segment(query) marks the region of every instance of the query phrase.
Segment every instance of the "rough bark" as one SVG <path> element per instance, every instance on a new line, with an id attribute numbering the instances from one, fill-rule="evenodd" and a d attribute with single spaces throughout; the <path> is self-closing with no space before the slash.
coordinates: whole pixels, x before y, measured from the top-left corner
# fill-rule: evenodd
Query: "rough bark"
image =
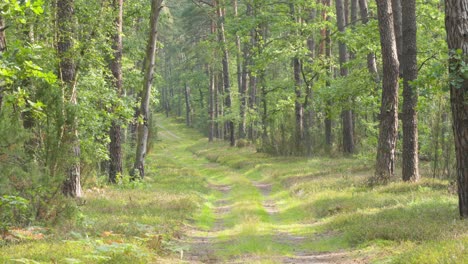
<path id="1" fill-rule="evenodd" d="M 416 18 L 416 0 L 404 0 L 402 3 L 402 22 L 403 41 L 401 62 L 401 66 L 403 78 L 403 114 L 402 118 L 403 128 L 403 142 L 402 165 L 402 177 L 404 181 L 418 181 L 420 177 L 419 172 L 418 141 L 418 121 L 416 108 L 418 99 L 418 93 L 417 88 L 411 83 L 416 80 L 418 75 L 416 35 L 417 31 Z"/>
<path id="2" fill-rule="evenodd" d="M 113 57 L 110 62 L 110 67 L 113 77 L 113 85 L 117 95 L 120 97 L 122 96 L 122 48 L 123 10 L 123 0 L 113 0 L 112 4 L 114 10 L 117 14 L 117 17 L 115 21 L 115 33 L 113 37 L 112 50 L 113 48 Z M 109 146 L 109 154 L 110 158 L 109 165 L 109 181 L 115 184 L 117 176 L 122 174 L 123 170 L 122 153 L 121 126 L 119 120 L 114 120 L 112 123 L 109 134 L 111 140 Z"/>
<path id="3" fill-rule="evenodd" d="M 391 0 L 377 0 L 378 17 L 383 64 L 383 82 L 379 132 L 379 136 L 376 161 L 375 175 L 370 183 L 386 183 L 394 176 L 395 160 L 395 153 L 398 124 L 398 94 L 399 64 L 395 36 L 391 4 Z"/>
<path id="4" fill-rule="evenodd" d="M 75 82 L 76 68 L 75 62 L 73 56 L 73 48 L 74 44 L 73 40 L 74 28 L 74 0 L 57 0 L 57 6 L 58 36 L 57 51 L 59 59 L 59 69 L 61 82 L 64 87 L 64 98 L 72 105 L 77 105 L 77 94 Z M 62 187 L 62 191 L 64 195 L 72 197 L 82 197 L 82 192 L 80 180 L 81 175 L 80 166 L 80 146 L 77 129 L 78 121 L 73 111 L 66 111 L 66 123 L 63 129 L 63 140 L 64 144 L 69 150 L 65 166 L 66 168 L 66 177 Z"/>
<path id="5" fill-rule="evenodd" d="M 468 0 L 446 0 L 446 16 L 445 20 L 448 46 L 451 53 L 449 64 L 450 75 L 452 80 L 457 80 L 450 83 L 450 93 L 454 135 L 457 166 L 456 170 L 458 187 L 459 205 L 459 213 L 462 218 L 468 219 L 468 102 L 468 78 L 461 72 L 462 62 L 468 63 Z"/>
<path id="6" fill-rule="evenodd" d="M 216 10 L 218 21 L 218 37 L 221 44 L 222 42 L 222 50 L 223 54 L 222 58 L 223 76 L 224 91 L 226 92 L 225 103 L 226 109 L 228 113 L 231 111 L 232 103 L 231 87 L 229 69 L 229 55 L 225 33 L 224 22 L 224 11 L 221 5 L 220 1 L 215 1 L 216 6 Z M 228 120 L 227 125 L 229 132 L 229 138 L 231 146 L 235 146 L 235 126 L 233 120 Z"/>
<path id="7" fill-rule="evenodd" d="M 143 178 L 145 174 L 144 167 L 145 158 L 147 153 L 148 138 L 149 132 L 149 123 L 151 88 L 152 88 L 155 66 L 157 45 L 158 29 L 158 22 L 163 0 L 152 0 L 151 3 L 150 31 L 146 51 L 145 67 L 143 89 L 139 113 L 142 122 L 138 124 L 137 146 L 135 163 L 131 172 L 132 177 L 136 178 L 135 172 L 139 171 L 139 177 Z"/>
<path id="8" fill-rule="evenodd" d="M 5 34 L 5 30 L 6 30 L 4 21 L 2 16 L 0 14 L 0 52 L 4 52 L 7 48 L 6 38 Z"/>
<path id="9" fill-rule="evenodd" d="M 352 111 L 348 109 L 342 110 L 342 127 L 343 149 L 344 153 L 348 154 L 352 154 L 354 151 L 354 132 L 353 124 Z M 345 65 L 349 60 L 349 54 L 345 43 L 341 41 L 339 43 L 340 76 L 345 78 L 349 73 L 348 69 Z M 343 33 L 345 32 L 345 7 L 342 0 L 336 0 L 336 9 L 338 30 Z"/>

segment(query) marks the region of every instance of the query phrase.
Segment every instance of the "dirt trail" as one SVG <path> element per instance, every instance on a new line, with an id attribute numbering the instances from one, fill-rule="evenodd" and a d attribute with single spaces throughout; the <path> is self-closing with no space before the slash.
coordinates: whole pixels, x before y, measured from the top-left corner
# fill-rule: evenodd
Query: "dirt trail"
<path id="1" fill-rule="evenodd" d="M 289 257 L 280 257 L 274 261 L 280 263 L 293 263 L 297 264 L 308 263 L 318 264 L 327 263 L 347 264 L 352 263 L 358 263 L 358 262 L 349 258 L 349 253 L 345 252 L 310 253 L 300 251 L 296 251 L 294 255 Z M 273 221 L 279 221 L 277 215 L 280 212 L 276 202 L 270 197 L 272 190 L 273 183 L 268 183 L 252 182 L 252 185 L 256 187 L 263 196 L 263 206 L 265 211 L 272 217 Z M 276 230 L 274 238 L 277 243 L 292 246 L 298 246 L 306 241 L 306 237 L 294 235 L 290 233 Z"/>
<path id="2" fill-rule="evenodd" d="M 212 228 L 208 231 L 203 231 L 192 228 L 187 231 L 187 236 L 184 242 L 189 248 L 187 252 L 183 256 L 182 260 L 186 261 L 189 263 L 223 263 L 216 255 L 216 249 L 220 247 L 221 243 L 217 240 L 217 232 L 224 230 L 224 225 L 223 216 L 231 211 L 232 207 L 227 199 L 232 186 L 226 185 L 218 185 L 210 184 L 209 187 L 214 190 L 221 192 L 224 196 L 215 202 L 215 206 L 213 209 L 215 216 L 215 221 Z"/>
<path id="3" fill-rule="evenodd" d="M 246 183 L 255 187 L 261 193 L 263 210 L 270 216 L 265 226 L 274 226 L 267 236 L 271 236 L 271 240 L 262 242 L 267 244 L 267 246 L 280 244 L 292 249 L 288 256 L 274 251 L 269 255 L 257 254 L 242 254 L 232 256 L 227 259 L 221 259 L 220 254 L 240 241 L 236 237 L 220 240 L 220 235 L 233 230 L 224 224 L 226 217 L 230 215 L 237 201 L 232 200 L 231 185 L 209 184 L 208 187 L 214 191 L 221 193 L 210 209 L 214 215 L 214 222 L 209 230 L 201 230 L 194 226 L 188 226 L 185 231 L 185 236 L 178 242 L 183 250 L 180 258 L 176 263 L 272 263 L 294 263 L 298 264 L 307 263 L 336 263 L 345 264 L 366 262 L 353 259 L 349 252 L 337 252 L 315 253 L 310 250 L 304 250 L 304 244 L 313 239 L 320 239 L 327 235 L 322 234 L 315 237 L 309 234 L 297 235 L 284 230 L 284 225 L 281 218 L 281 209 L 275 200 L 272 183 L 251 181 Z M 200 163 L 196 163 L 194 168 L 202 173 L 207 170 L 211 170 L 215 176 L 215 180 L 224 179 L 230 180 L 247 179 L 239 170 L 217 163 L 202 159 Z M 170 130 L 163 126 L 159 125 L 162 138 L 174 142 L 182 142 L 186 140 L 182 134 Z M 188 150 L 186 156 L 194 156 Z M 239 181 L 241 189 L 245 181 Z"/>

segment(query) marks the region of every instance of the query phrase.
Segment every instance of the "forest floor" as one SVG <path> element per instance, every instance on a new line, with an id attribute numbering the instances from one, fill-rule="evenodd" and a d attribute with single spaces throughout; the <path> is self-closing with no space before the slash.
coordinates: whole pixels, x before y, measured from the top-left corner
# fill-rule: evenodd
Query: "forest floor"
<path id="1" fill-rule="evenodd" d="M 152 146 L 147 161 L 147 176 L 143 182 L 125 182 L 115 187 L 92 181 L 87 183 L 85 202 L 77 209 L 79 217 L 43 227 L 34 227 L 20 231 L 37 235 L 6 242 L 0 240 L 0 263 L 300 263 L 468 263 L 468 223 L 457 218 L 457 199 L 448 181 L 429 178 L 418 183 L 408 184 L 397 181 L 385 186 L 371 188 L 367 186 L 367 179 L 372 173 L 373 161 L 360 158 L 318 158 L 276 157 L 256 152 L 253 147 L 231 148 L 224 142 L 208 143 L 206 138 L 181 124 L 158 115 L 158 139 Z"/>

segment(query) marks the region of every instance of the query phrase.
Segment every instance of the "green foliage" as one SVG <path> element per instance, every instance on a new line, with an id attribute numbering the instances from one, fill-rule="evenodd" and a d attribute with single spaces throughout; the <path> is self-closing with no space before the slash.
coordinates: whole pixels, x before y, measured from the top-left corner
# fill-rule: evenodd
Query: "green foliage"
<path id="1" fill-rule="evenodd" d="M 21 197 L 17 196 L 4 195 L 0 197 L 0 231 L 5 232 L 10 227 L 14 225 L 19 225 L 27 223 L 30 219 L 29 212 L 29 201 Z"/>

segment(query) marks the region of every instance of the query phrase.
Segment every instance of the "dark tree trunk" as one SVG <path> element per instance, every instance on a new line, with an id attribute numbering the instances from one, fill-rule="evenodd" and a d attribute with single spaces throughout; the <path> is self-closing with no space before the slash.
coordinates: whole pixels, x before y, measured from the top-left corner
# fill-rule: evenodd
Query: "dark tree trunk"
<path id="1" fill-rule="evenodd" d="M 113 0 L 113 8 L 117 13 L 117 17 L 115 21 L 115 33 L 113 37 L 113 42 L 112 47 L 114 55 L 110 62 L 110 67 L 113 77 L 113 85 L 116 92 L 120 98 L 122 95 L 122 40 L 123 14 L 123 0 Z M 112 123 L 109 134 L 111 140 L 109 146 L 109 153 L 110 157 L 109 166 L 109 181 L 115 184 L 117 175 L 121 175 L 123 171 L 121 137 L 121 129 L 120 120 L 114 120 Z"/>
<path id="2" fill-rule="evenodd" d="M 209 142 L 212 142 L 215 136 L 215 110 L 216 112 L 215 104 L 216 94 L 215 96 L 216 91 L 215 84 L 216 80 L 215 79 L 215 74 L 213 69 L 209 66 L 209 76 L 210 80 L 209 87 Z"/>
<path id="3" fill-rule="evenodd" d="M 252 71 L 253 62 L 249 58 L 249 67 L 248 71 L 249 83 L 249 87 L 248 108 L 253 112 L 257 110 L 257 78 Z M 257 29 L 253 28 L 250 32 L 250 48 L 253 49 L 258 46 L 257 37 Z M 255 123 L 251 123 L 249 126 L 249 140 L 255 140 L 257 132 L 255 128 Z M 254 16 L 254 11 L 251 4 L 247 2 L 247 16 Z M 251 57 L 255 54 L 250 54 Z"/>
<path id="4" fill-rule="evenodd" d="M 186 84 L 185 83 L 184 95 L 185 99 L 186 113 L 186 125 L 189 127 L 193 126 L 192 125 L 192 109 L 190 99 L 190 87 Z"/>
<path id="5" fill-rule="evenodd" d="M 302 63 L 298 57 L 294 57 L 292 61 L 294 82 L 295 98 L 295 145 L 295 150 L 296 154 L 302 154 L 304 151 L 304 110 L 303 101 L 302 80 L 301 71 L 302 67 Z M 290 11 L 293 22 L 297 23 L 301 23 L 301 19 L 297 17 L 295 8 L 294 3 L 290 3 Z M 296 34 L 300 34 L 297 31 Z"/>
<path id="6" fill-rule="evenodd" d="M 73 41 L 74 29 L 74 0 L 57 0 L 58 42 L 57 49 L 59 60 L 60 77 L 66 94 L 64 98 L 73 105 L 77 105 L 77 93 L 75 81 L 76 73 L 76 67 L 73 55 L 73 51 L 74 45 Z M 72 197 L 82 197 L 82 192 L 80 180 L 81 176 L 80 165 L 80 146 L 77 129 L 78 125 L 78 121 L 73 111 L 66 111 L 66 122 L 64 130 L 64 142 L 65 146 L 70 148 L 69 153 L 70 154 L 65 165 L 67 174 L 63 186 L 62 191 L 64 195 Z"/>
<path id="7" fill-rule="evenodd" d="M 343 149 L 344 153 L 349 154 L 354 153 L 354 140 L 353 115 L 351 110 L 346 109 L 342 111 L 342 127 Z M 340 73 L 342 77 L 348 77 L 348 69 L 345 65 L 349 60 L 349 56 L 345 42 L 340 41 L 339 44 Z M 345 32 L 345 7 L 342 0 L 336 0 L 336 10 L 337 18 L 338 30 L 343 33 Z"/>
<path id="8" fill-rule="evenodd" d="M 315 114 L 312 108 L 313 92 L 314 79 L 307 80 L 304 78 L 305 83 L 306 81 L 306 91 L 304 103 L 304 120 L 303 122 L 304 126 L 306 154 L 309 156 L 312 156 L 314 145 L 312 134 L 312 129 L 314 125 L 314 116 Z M 312 64 L 315 59 L 316 55 L 316 44 L 315 39 L 313 34 L 307 39 L 307 46 L 309 50 L 310 61 Z M 309 25 L 316 22 L 317 12 L 314 8 L 310 13 L 308 20 Z M 320 0 L 317 0 L 317 3 L 320 3 Z"/>
<path id="9" fill-rule="evenodd" d="M 418 93 L 417 88 L 411 83 L 416 80 L 418 75 L 416 35 L 417 31 L 416 18 L 416 0 L 403 0 L 402 5 L 403 29 L 402 27 L 403 37 L 403 41 L 401 63 L 401 68 L 403 72 L 403 115 L 402 119 L 403 127 L 403 142 L 402 165 L 402 177 L 404 181 L 419 181 L 419 177 L 418 137 L 418 121 L 416 108 L 418 99 Z"/>
<path id="10" fill-rule="evenodd" d="M 331 63 L 332 55 L 332 50 L 331 33 L 329 27 L 324 28 L 321 35 L 325 37 L 325 42 L 322 48 L 324 50 L 327 61 L 327 71 L 328 77 L 326 81 L 326 88 L 330 88 L 331 84 L 330 80 L 332 77 L 332 73 L 333 71 Z M 327 150 L 331 150 L 333 142 L 332 131 L 332 125 L 333 123 L 331 119 L 331 102 L 327 100 L 326 104 L 325 115 L 325 142 Z M 331 22 L 331 19 L 326 10 L 322 10 L 322 17 L 323 21 Z M 323 0 L 323 4 L 327 7 L 331 7 L 331 0 Z"/>
<path id="11" fill-rule="evenodd" d="M 140 172 L 138 177 L 143 178 L 145 174 L 144 167 L 144 163 L 147 152 L 149 129 L 150 100 L 153 81 L 156 57 L 158 30 L 158 22 L 163 0 L 152 0 L 151 3 L 150 31 L 146 51 L 145 67 L 144 80 L 144 84 L 139 113 L 142 118 L 143 122 L 138 125 L 138 132 L 136 156 L 135 163 L 131 172 L 132 178 L 136 178 L 136 171 Z"/>
<path id="12" fill-rule="evenodd" d="M 379 136 L 376 163 L 375 177 L 372 179 L 372 183 L 386 183 L 394 176 L 395 160 L 395 152 L 397 136 L 398 122 L 398 94 L 399 64 L 395 36 L 391 4 L 391 0 L 377 0 L 378 13 L 380 37 L 382 50 L 383 66 L 383 79 L 382 98 L 380 116 Z"/>
<path id="13" fill-rule="evenodd" d="M 296 150 L 299 154 L 303 152 L 304 142 L 304 110 L 302 100 L 303 100 L 302 96 L 302 88 L 301 67 L 301 63 L 299 59 L 295 58 L 293 60 L 293 68 L 295 87 L 295 96 L 296 94 L 295 103 L 295 108 L 296 130 L 296 134 L 295 138 Z"/>
<path id="14" fill-rule="evenodd" d="M 223 74 L 223 78 L 224 90 L 226 94 L 225 101 L 226 110 L 229 114 L 231 111 L 232 104 L 231 89 L 229 69 L 229 57 L 227 43 L 225 34 L 224 23 L 224 11 L 221 5 L 219 1 L 215 1 L 218 20 L 218 36 L 219 40 L 222 44 L 222 50 L 223 54 L 222 59 Z M 228 128 L 229 132 L 230 145 L 235 147 L 235 127 L 234 122 L 231 118 L 227 123 Z"/>
<path id="15" fill-rule="evenodd" d="M 0 54 L 4 52 L 7 48 L 6 38 L 5 33 L 5 25 L 2 17 L 0 13 Z M 3 87 L 0 86 L 0 111 L 1 111 L 3 99 Z"/>
<path id="16" fill-rule="evenodd" d="M 468 42 L 467 38 L 468 26 L 468 0 L 446 0 L 446 16 L 445 20 L 448 46 L 451 54 L 450 58 L 449 67 L 451 79 L 456 81 L 450 82 L 451 105 L 453 122 L 453 127 L 457 165 L 456 173 L 457 177 L 459 201 L 459 211 L 462 218 L 468 219 L 468 102 L 468 78 L 461 71 L 462 62 L 468 63 Z"/>

